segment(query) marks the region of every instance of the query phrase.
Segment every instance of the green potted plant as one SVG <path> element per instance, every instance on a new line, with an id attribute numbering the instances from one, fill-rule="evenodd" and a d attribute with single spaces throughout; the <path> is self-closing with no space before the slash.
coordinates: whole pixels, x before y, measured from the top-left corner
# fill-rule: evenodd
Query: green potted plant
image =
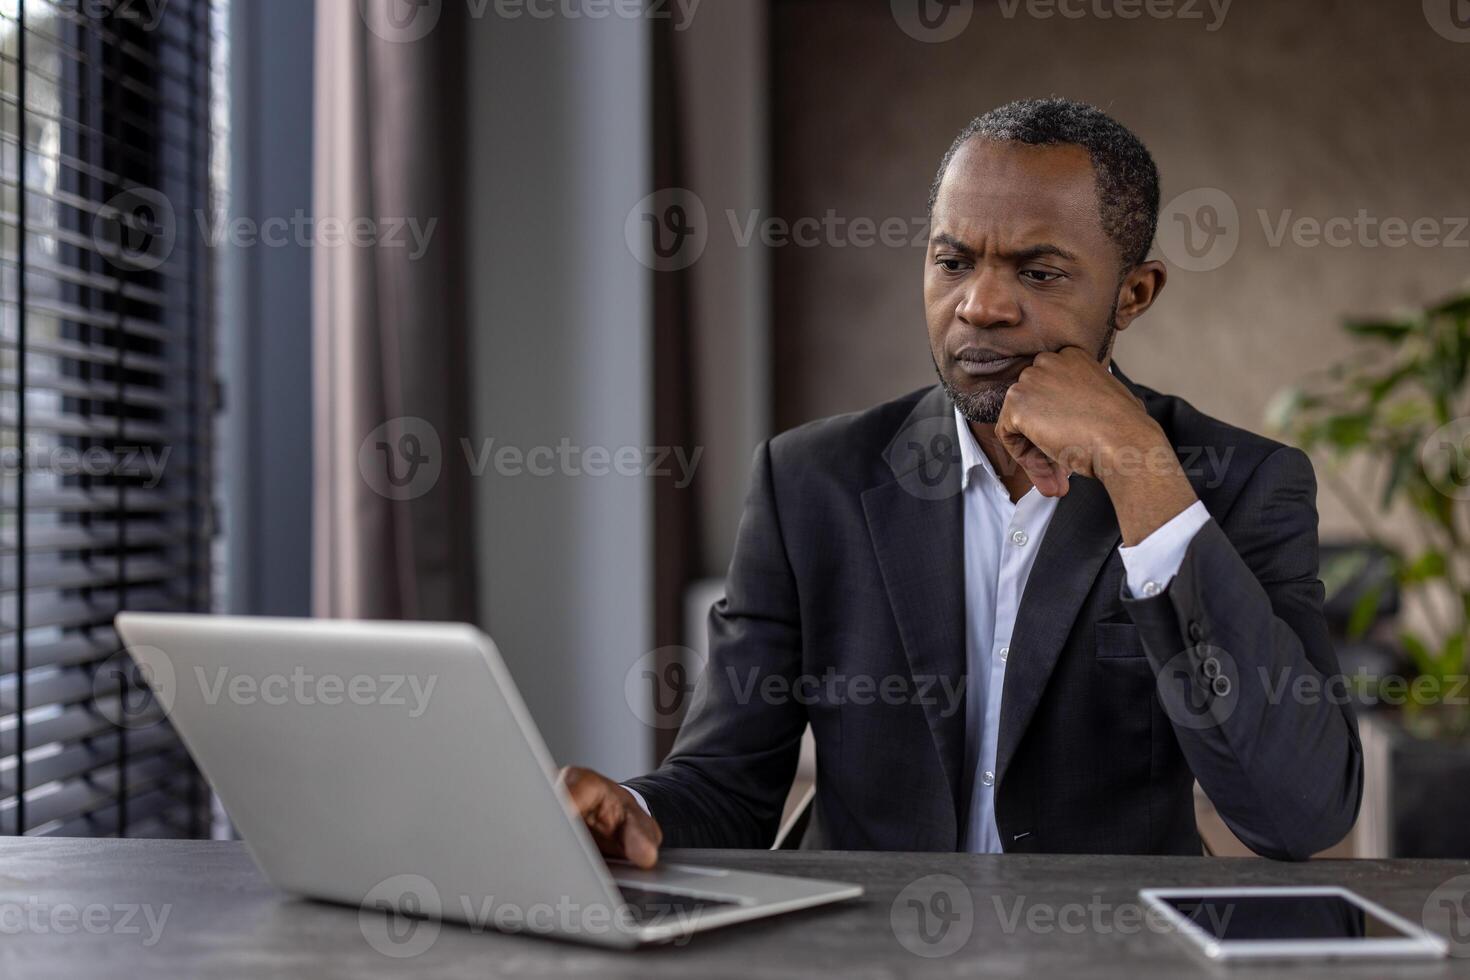
<path id="1" fill-rule="evenodd" d="M 1470 689 L 1466 683 L 1470 604 L 1470 394 L 1470 291 L 1423 309 L 1397 317 L 1349 320 L 1344 329 L 1364 342 L 1355 355 L 1281 392 L 1268 409 L 1268 425 L 1314 456 L 1321 486 L 1341 499 L 1369 541 L 1386 556 L 1389 576 L 1404 601 L 1395 636 L 1403 667 L 1389 676 L 1351 677 L 1367 700 L 1394 706 L 1387 717 L 1397 733 L 1388 773 L 1370 774 L 1370 779 L 1387 777 L 1392 788 L 1390 838 L 1396 851 L 1431 849 L 1439 856 L 1470 856 L 1470 812 L 1458 820 L 1444 810 L 1445 796 L 1466 797 L 1463 788 L 1470 780 Z M 1380 618 L 1382 586 L 1366 588 L 1354 603 L 1346 631 L 1350 640 L 1363 636 Z M 1328 587 L 1352 573 L 1323 559 L 1322 577 Z M 1427 825 L 1435 841 L 1421 845 Z M 1349 551 L 1336 560 L 1354 561 Z"/>

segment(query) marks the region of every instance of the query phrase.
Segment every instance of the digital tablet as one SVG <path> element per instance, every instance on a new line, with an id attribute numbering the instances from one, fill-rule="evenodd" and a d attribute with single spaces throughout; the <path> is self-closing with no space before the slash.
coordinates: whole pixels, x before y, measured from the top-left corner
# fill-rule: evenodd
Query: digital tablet
<path id="1" fill-rule="evenodd" d="M 1445 957 L 1449 948 L 1443 939 L 1345 888 L 1313 887 L 1144 888 L 1139 894 L 1148 906 L 1156 910 L 1211 961 L 1378 958 L 1425 959 Z"/>

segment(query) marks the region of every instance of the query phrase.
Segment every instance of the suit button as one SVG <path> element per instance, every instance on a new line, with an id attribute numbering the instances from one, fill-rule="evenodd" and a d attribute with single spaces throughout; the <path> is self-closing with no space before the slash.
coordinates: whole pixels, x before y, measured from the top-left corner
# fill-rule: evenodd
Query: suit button
<path id="1" fill-rule="evenodd" d="M 1214 677 L 1211 683 L 1212 689 L 1216 695 L 1223 698 L 1229 694 L 1232 688 L 1229 678 L 1223 675 L 1219 675 Z"/>
<path id="2" fill-rule="evenodd" d="M 1221 675 L 1221 667 L 1220 663 L 1216 657 L 1211 656 L 1206 659 L 1201 666 L 1201 670 L 1205 677 L 1213 680 Z"/>
<path id="3" fill-rule="evenodd" d="M 1197 643 L 1203 640 L 1204 636 L 1204 632 L 1202 626 L 1197 622 L 1191 622 L 1188 627 L 1188 634 L 1191 639 Z"/>

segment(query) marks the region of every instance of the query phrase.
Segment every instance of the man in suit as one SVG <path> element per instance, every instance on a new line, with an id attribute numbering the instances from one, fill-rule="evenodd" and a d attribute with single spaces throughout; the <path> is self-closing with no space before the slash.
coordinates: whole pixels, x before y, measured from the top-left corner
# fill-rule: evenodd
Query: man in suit
<path id="1" fill-rule="evenodd" d="M 710 659 L 673 752 L 658 771 L 620 786 L 587 769 L 564 769 L 563 781 L 604 852 L 652 865 L 659 846 L 767 847 L 772 842 L 808 723 L 817 745 L 816 808 L 805 844 L 843 849 L 1200 854 L 1191 786 L 1197 780 L 1235 834 L 1260 855 L 1301 860 L 1343 838 L 1357 817 L 1363 767 L 1355 719 L 1343 700 L 1320 695 L 1341 681 L 1321 609 L 1313 468 L 1303 453 L 1206 416 L 1182 400 L 1132 383 L 1110 360 L 1115 336 L 1150 308 L 1166 282 L 1165 265 L 1147 259 L 1159 212 L 1158 172 L 1134 134 L 1092 106 L 1051 98 L 1008 104 L 972 121 L 945 156 L 931 192 L 924 290 L 930 346 L 941 384 L 860 413 L 809 423 L 759 447 L 724 598 L 710 614 Z"/>

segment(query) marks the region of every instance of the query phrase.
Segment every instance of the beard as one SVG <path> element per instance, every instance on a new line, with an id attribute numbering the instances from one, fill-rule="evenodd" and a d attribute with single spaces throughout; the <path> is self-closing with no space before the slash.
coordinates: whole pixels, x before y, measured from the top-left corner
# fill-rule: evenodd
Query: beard
<path id="1" fill-rule="evenodd" d="M 969 391 L 961 391 L 945 376 L 935 359 L 934 365 L 942 387 L 952 400 L 959 412 L 969 423 L 994 425 L 998 420 L 1007 395 L 1014 381 L 1008 381 L 983 384 Z M 1100 363 L 1106 361 L 1111 353 L 1117 331 L 1115 315 L 1110 315 L 1107 332 L 1097 358 Z"/>

